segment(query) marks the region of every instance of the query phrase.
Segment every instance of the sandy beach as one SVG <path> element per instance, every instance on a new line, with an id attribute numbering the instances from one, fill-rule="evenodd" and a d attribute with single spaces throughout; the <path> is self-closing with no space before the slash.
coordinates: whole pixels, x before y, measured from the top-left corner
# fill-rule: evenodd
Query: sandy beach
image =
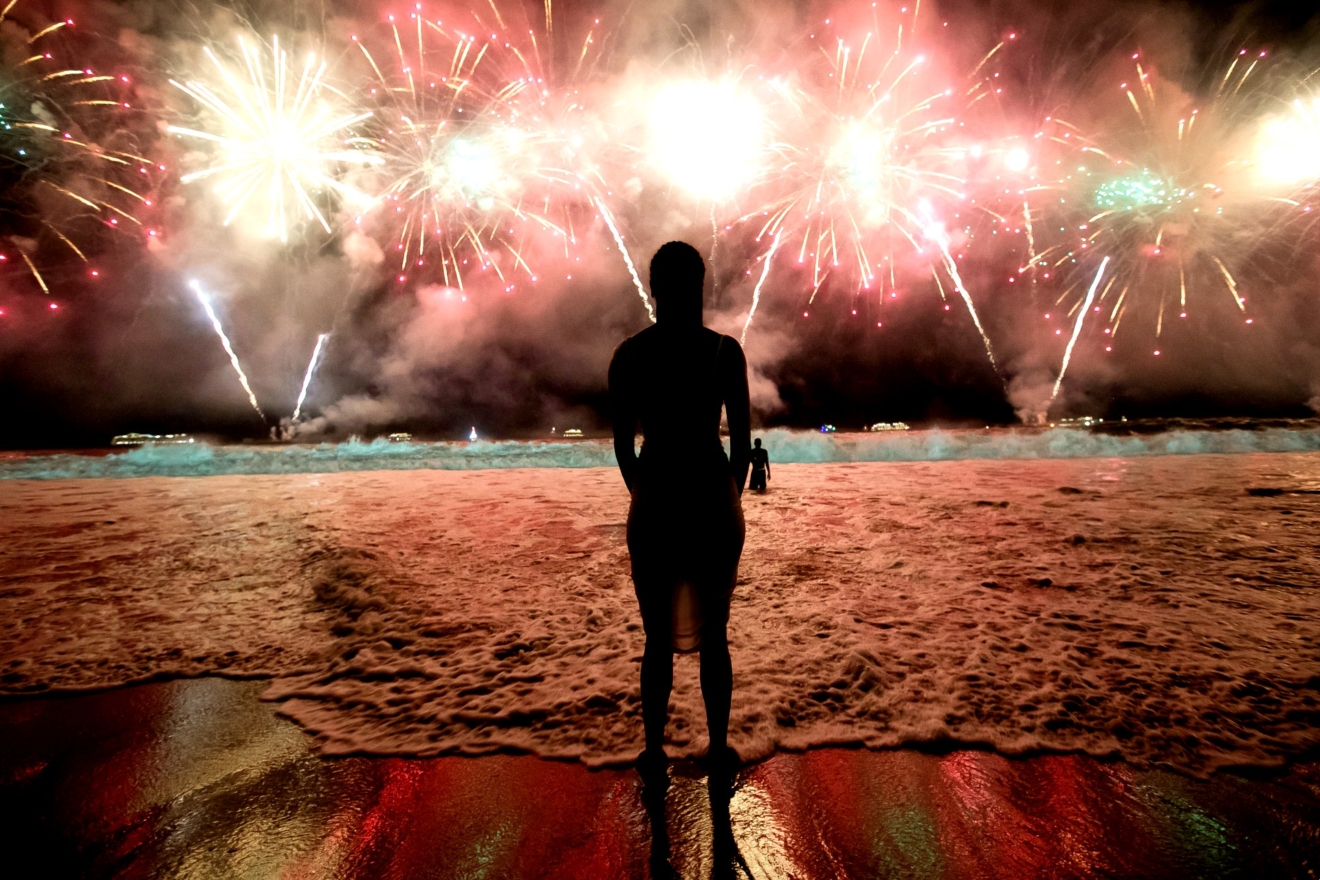
<path id="1" fill-rule="evenodd" d="M 977 744 L 1004 752 L 1077 751 L 1201 774 L 1226 765 L 1278 765 L 1320 745 L 1320 562 L 1320 455 L 1275 454 L 1031 461 L 776 465 L 769 494 L 744 497 L 749 536 L 730 623 L 735 682 L 731 741 L 746 759 L 829 744 Z M 263 696 L 312 735 L 322 752 L 429 756 L 520 751 L 602 765 L 630 760 L 641 747 L 636 674 L 642 643 L 622 538 L 627 498 L 616 470 L 599 468 L 452 472 L 432 471 L 4 482 L 0 487 L 0 689 L 10 694 L 95 689 L 160 678 L 211 675 L 268 678 Z M 694 659 L 678 661 L 671 736 L 677 756 L 701 753 L 703 728 Z"/>

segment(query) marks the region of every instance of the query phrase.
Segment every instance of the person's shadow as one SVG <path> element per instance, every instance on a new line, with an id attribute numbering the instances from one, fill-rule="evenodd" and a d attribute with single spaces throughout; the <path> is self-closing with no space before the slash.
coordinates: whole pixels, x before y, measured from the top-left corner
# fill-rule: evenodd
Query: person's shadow
<path id="1" fill-rule="evenodd" d="M 709 777 L 707 783 L 711 820 L 711 834 L 713 845 L 710 880 L 732 880 L 753 875 L 740 851 L 732 831 L 730 803 L 734 790 L 732 781 L 718 776 Z M 643 787 L 642 798 L 648 817 L 651 830 L 650 872 L 653 880 L 680 880 L 681 875 L 672 864 L 669 829 L 666 812 L 666 798 L 669 788 L 669 779 L 667 775 L 662 779 L 649 780 Z"/>

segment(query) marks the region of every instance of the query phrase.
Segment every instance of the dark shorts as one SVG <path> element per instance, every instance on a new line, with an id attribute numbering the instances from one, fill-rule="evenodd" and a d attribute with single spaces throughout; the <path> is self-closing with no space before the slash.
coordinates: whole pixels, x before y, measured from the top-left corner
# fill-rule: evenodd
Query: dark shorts
<path id="1" fill-rule="evenodd" d="M 750 475 L 749 488 L 752 490 L 757 490 L 764 491 L 767 487 L 767 475 L 765 469 L 753 469 Z"/>
<path id="2" fill-rule="evenodd" d="M 648 638 L 668 639 L 672 623 L 674 585 L 686 580 L 696 587 L 704 629 L 723 629 L 728 619 L 730 602 L 744 540 L 745 528 L 738 491 L 726 470 L 703 480 L 684 479 L 642 478 L 633 494 L 627 525 L 627 538 L 634 584 Z"/>

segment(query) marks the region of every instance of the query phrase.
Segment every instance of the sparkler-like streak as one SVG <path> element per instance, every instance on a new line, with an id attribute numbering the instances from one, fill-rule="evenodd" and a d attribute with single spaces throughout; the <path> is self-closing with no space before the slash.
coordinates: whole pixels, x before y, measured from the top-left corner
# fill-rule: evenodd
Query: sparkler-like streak
<path id="1" fill-rule="evenodd" d="M 925 236 L 936 244 L 944 261 L 944 266 L 963 302 L 983 343 L 989 361 L 993 369 L 998 373 L 998 367 L 988 335 L 984 329 L 969 292 L 966 288 L 949 249 L 949 237 L 941 222 L 931 222 L 924 231 Z"/>
<path id="2" fill-rule="evenodd" d="M 1032 269 L 1034 277 L 1035 268 L 1037 263 L 1036 246 L 1031 210 L 1028 202 L 1024 200 L 1022 211 L 1023 225 L 1026 235 L 1028 247 L 1028 261 L 1026 265 Z"/>
<path id="3" fill-rule="evenodd" d="M 647 310 L 650 319 L 653 324 L 656 320 L 654 308 L 638 274 L 628 249 L 617 227 L 611 214 L 602 201 L 598 197 L 594 201 L 616 244 L 622 256 L 634 284 Z"/>
<path id="4" fill-rule="evenodd" d="M 769 273 L 772 260 L 780 245 L 782 229 L 776 233 L 771 245 L 763 261 L 762 271 L 754 288 L 751 306 L 740 339 L 740 343 L 745 345 L 747 334 L 759 305 L 761 292 L 763 286 Z"/>
<path id="5" fill-rule="evenodd" d="M 292 422 L 297 423 L 300 417 L 302 407 L 306 397 L 310 383 L 318 363 L 324 345 L 331 335 L 329 332 L 319 334 L 305 373 L 292 417 Z"/>
<path id="6" fill-rule="evenodd" d="M 1069 365 L 1074 347 L 1082 329 L 1083 323 L 1092 306 L 1099 283 L 1110 261 L 1110 257 L 1104 257 L 1092 281 L 1085 298 L 1077 315 L 1071 335 L 1065 349 L 1059 374 L 1053 387 L 1049 403 L 1052 404 L 1058 395 Z"/>
<path id="7" fill-rule="evenodd" d="M 257 400 L 246 375 L 214 309 L 207 294 L 203 290 L 198 282 L 193 281 L 188 284 L 194 291 L 205 311 L 226 352 L 252 407 L 264 422 L 266 418 Z"/>
<path id="8" fill-rule="evenodd" d="M 261 198 L 266 204 L 253 212 L 265 215 L 262 233 L 287 243 L 292 218 L 299 215 L 317 222 L 328 234 L 333 231 L 316 195 L 326 191 L 364 207 L 370 199 L 339 179 L 341 168 L 380 163 L 374 142 L 350 135 L 350 129 L 372 114 L 343 108 L 337 93 L 326 83 L 327 64 L 310 53 L 300 73 L 291 77 L 288 51 L 281 50 L 277 36 L 271 40 L 269 60 L 240 36 L 241 72 L 236 75 L 208 45 L 203 50 L 218 74 L 214 82 L 169 80 L 171 84 L 195 100 L 212 115 L 216 130 L 170 125 L 170 133 L 216 145 L 218 154 L 209 167 L 182 176 L 182 183 L 215 178 L 214 190 L 228 209 L 223 225 L 228 226 Z"/>

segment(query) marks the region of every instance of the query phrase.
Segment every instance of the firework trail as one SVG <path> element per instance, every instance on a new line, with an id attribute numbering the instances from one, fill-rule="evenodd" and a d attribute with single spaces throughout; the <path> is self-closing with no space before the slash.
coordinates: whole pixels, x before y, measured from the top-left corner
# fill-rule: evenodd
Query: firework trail
<path id="1" fill-rule="evenodd" d="M 208 296 L 203 290 L 198 282 L 193 281 L 188 284 L 194 291 L 205 311 L 226 352 L 252 407 L 264 422 L 266 418 L 258 402 L 229 339 L 225 333 L 217 315 L 214 310 Z"/>
<path id="2" fill-rule="evenodd" d="M 761 273 L 753 290 L 752 303 L 741 335 L 740 342 L 745 345 L 747 334 L 759 305 L 761 292 L 763 286 L 769 273 L 772 260 L 779 247 L 781 240 L 782 230 L 778 230 L 768 251 L 764 257 Z"/>
<path id="3" fill-rule="evenodd" d="M 991 342 L 983 327 L 969 292 L 964 285 L 954 259 L 949 251 L 950 239 L 941 222 L 931 220 L 922 232 L 926 238 L 936 244 L 943 259 L 945 268 L 964 304 L 983 343 L 989 362 L 998 374 L 998 367 Z"/>
<path id="4" fill-rule="evenodd" d="M 628 249 L 619 231 L 611 214 L 602 201 L 597 198 L 595 203 L 615 242 L 622 256 L 636 289 L 646 308 L 650 319 L 653 324 L 656 320 L 654 308 L 638 274 Z"/>
<path id="5" fill-rule="evenodd" d="M 1092 306 L 1099 283 L 1110 261 L 1110 257 L 1104 257 L 1092 281 L 1076 318 L 1072 332 L 1064 352 L 1059 373 L 1054 385 L 1049 402 L 1046 406 L 1046 412 L 1057 397 L 1068 368 L 1074 347 L 1082 329 L 1083 323 Z"/>
<path id="6" fill-rule="evenodd" d="M 342 168 L 380 164 L 372 141 L 350 135 L 350 128 L 370 118 L 371 112 L 345 108 L 340 94 L 326 82 L 328 65 L 309 53 L 300 72 L 293 76 L 288 52 L 281 49 L 277 36 L 271 39 L 269 58 L 240 37 L 238 41 L 242 65 L 237 74 L 222 62 L 211 45 L 202 48 L 217 74 L 213 81 L 169 81 L 201 105 L 210 116 L 214 130 L 169 125 L 169 133 L 212 144 L 218 153 L 208 168 L 182 176 L 183 184 L 214 178 L 214 190 L 228 210 L 224 220 L 226 227 L 249 211 L 265 219 L 258 223 L 261 233 L 287 243 L 292 219 L 298 216 L 315 221 L 328 233 L 334 232 L 314 193 L 327 191 L 354 205 L 365 206 L 370 199 L 339 179 Z"/>
<path id="7" fill-rule="evenodd" d="M 311 380 L 319 361 L 324 343 L 332 336 L 328 332 L 319 334 L 305 373 L 292 416 L 292 422 L 297 423 L 300 417 L 302 407 L 306 397 Z"/>

